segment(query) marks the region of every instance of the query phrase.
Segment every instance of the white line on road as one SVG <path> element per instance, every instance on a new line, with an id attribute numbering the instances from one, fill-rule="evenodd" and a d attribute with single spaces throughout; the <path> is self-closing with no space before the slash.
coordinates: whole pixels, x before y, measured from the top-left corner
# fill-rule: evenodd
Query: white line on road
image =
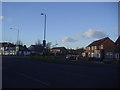
<path id="1" fill-rule="evenodd" d="M 40 80 L 27 75 L 23 73 L 15 72 L 18 73 L 20 75 L 21 75 L 27 78 L 40 83 L 48 87 L 49 87 L 49 84 L 46 83 Z"/>
<path id="2" fill-rule="evenodd" d="M 12 71 L 22 76 L 24 76 L 24 77 L 32 80 L 38 82 L 47 87 L 51 86 L 50 85 L 38 79 L 32 77 L 20 72 Z M 8 69 L 9 68 L 3 67 L 4 69 Z"/>

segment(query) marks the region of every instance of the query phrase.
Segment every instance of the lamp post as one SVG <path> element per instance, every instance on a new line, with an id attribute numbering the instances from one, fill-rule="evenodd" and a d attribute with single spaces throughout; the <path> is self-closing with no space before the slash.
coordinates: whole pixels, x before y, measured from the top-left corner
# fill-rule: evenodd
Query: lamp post
<path id="1" fill-rule="evenodd" d="M 46 46 L 46 39 L 45 41 L 46 37 L 46 14 L 42 13 L 40 14 L 45 16 L 44 21 L 44 32 L 43 45 L 45 49 Z"/>
<path id="2" fill-rule="evenodd" d="M 19 40 L 19 29 L 14 28 L 10 28 L 10 29 L 17 30 L 17 44 Z"/>
<path id="3" fill-rule="evenodd" d="M 42 13 L 41 14 L 43 17 L 44 15 L 44 27 L 43 40 L 43 46 L 44 48 L 43 51 L 44 56 L 46 52 L 45 53 L 46 41 L 46 14 Z"/>
<path id="4" fill-rule="evenodd" d="M 16 45 L 17 43 L 16 50 L 18 56 L 19 50 L 19 29 L 14 28 L 10 28 L 10 29 L 17 30 L 17 41 Z"/>

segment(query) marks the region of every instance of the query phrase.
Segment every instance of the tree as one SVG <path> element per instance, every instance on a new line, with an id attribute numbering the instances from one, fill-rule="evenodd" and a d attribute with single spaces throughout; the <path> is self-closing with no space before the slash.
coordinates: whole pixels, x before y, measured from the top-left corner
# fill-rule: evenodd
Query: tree
<path id="1" fill-rule="evenodd" d="M 35 45 L 42 45 L 41 42 L 42 41 L 38 39 L 35 43 Z"/>
<path id="2" fill-rule="evenodd" d="M 50 49 L 52 44 L 53 43 L 49 42 L 46 44 L 46 48 L 49 49 Z"/>
<path id="3" fill-rule="evenodd" d="M 49 42 L 47 43 L 46 44 L 46 49 L 45 47 L 46 53 L 46 55 L 50 55 L 51 44 L 53 43 Z"/>
<path id="4" fill-rule="evenodd" d="M 82 54 L 85 50 L 84 48 L 78 48 L 80 49 L 76 49 L 78 54 Z"/>
<path id="5" fill-rule="evenodd" d="M 16 43 L 16 45 L 23 45 L 22 41 L 20 40 L 19 39 Z"/>

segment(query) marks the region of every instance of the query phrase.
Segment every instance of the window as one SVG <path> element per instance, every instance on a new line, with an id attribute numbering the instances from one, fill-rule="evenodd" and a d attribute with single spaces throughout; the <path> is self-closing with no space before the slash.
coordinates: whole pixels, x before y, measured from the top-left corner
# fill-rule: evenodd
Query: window
<path id="1" fill-rule="evenodd" d="M 113 57 L 113 53 L 111 52 L 107 52 L 106 54 L 106 58 L 112 58 Z"/>
<path id="2" fill-rule="evenodd" d="M 91 53 L 91 57 L 94 57 L 94 53 Z"/>
<path id="3" fill-rule="evenodd" d="M 5 47 L 6 51 L 8 48 L 9 47 Z"/>
<path id="4" fill-rule="evenodd" d="M 89 50 L 89 47 L 85 48 L 88 50 Z"/>
<path id="5" fill-rule="evenodd" d="M 94 46 L 92 46 L 92 50 L 94 50 Z"/>
<path id="6" fill-rule="evenodd" d="M 98 58 L 101 58 L 101 56 L 102 55 L 98 54 Z"/>
<path id="7" fill-rule="evenodd" d="M 97 49 L 97 46 L 94 46 L 95 50 Z"/>
<path id="8" fill-rule="evenodd" d="M 88 57 L 91 57 L 91 53 L 89 51 L 88 53 Z"/>
<path id="9" fill-rule="evenodd" d="M 103 45 L 101 45 L 101 49 L 103 49 Z"/>
<path id="10" fill-rule="evenodd" d="M 90 47 L 87 48 L 90 50 Z"/>

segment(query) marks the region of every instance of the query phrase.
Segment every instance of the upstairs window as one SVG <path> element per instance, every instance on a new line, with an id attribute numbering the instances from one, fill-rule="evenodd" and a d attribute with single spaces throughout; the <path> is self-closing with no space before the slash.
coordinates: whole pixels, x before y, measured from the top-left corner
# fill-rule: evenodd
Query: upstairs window
<path id="1" fill-rule="evenodd" d="M 97 49 L 97 46 L 94 46 L 95 50 Z"/>
<path id="2" fill-rule="evenodd" d="M 90 47 L 87 48 L 90 50 Z"/>
<path id="3" fill-rule="evenodd" d="M 103 49 L 103 45 L 101 45 L 101 49 Z"/>
<path id="4" fill-rule="evenodd" d="M 94 50 L 94 46 L 92 46 L 92 50 Z"/>

